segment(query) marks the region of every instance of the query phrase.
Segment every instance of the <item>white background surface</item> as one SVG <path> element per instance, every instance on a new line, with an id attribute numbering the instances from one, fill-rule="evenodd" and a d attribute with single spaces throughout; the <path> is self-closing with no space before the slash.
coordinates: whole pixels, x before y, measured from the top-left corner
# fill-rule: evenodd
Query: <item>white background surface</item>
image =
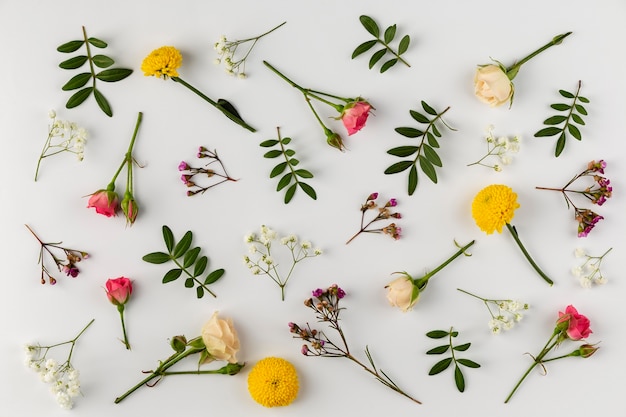
<path id="1" fill-rule="evenodd" d="M 621 408 L 624 370 L 623 294 L 624 246 L 624 155 L 623 144 L 625 5 L 622 1 L 531 1 L 506 4 L 499 1 L 296 2 L 275 0 L 261 2 L 67 1 L 0 1 L 0 29 L 4 58 L 0 70 L 0 119 L 3 147 L 1 155 L 3 301 L 0 308 L 2 370 L 0 416 L 65 416 L 36 374 L 23 366 L 22 345 L 28 342 L 53 343 L 70 338 L 92 318 L 96 321 L 78 342 L 73 363 L 80 370 L 83 395 L 71 412 L 81 416 L 193 413 L 224 415 L 417 414 L 435 417 L 459 414 L 523 416 L 557 412 L 571 416 L 612 415 Z M 168 377 L 155 388 L 142 388 L 117 406 L 112 401 L 170 354 L 168 338 L 181 333 L 194 338 L 214 311 L 233 319 L 241 338 L 240 359 L 248 364 L 239 375 Z M 416 405 L 382 386 L 348 360 L 302 357 L 299 340 L 292 340 L 286 323 L 314 321 L 313 313 L 302 305 L 310 290 L 334 283 L 346 289 L 342 325 L 355 355 L 368 345 L 379 367 L 424 405 Z M 459 131 L 444 133 L 439 154 L 444 163 L 437 185 L 423 177 L 413 197 L 406 194 L 406 174 L 384 176 L 384 169 L 398 160 L 385 151 L 409 142 L 392 129 L 413 124 L 408 109 L 417 109 L 422 99 L 439 110 L 451 105 L 446 120 Z M 70 94 L 60 88 L 75 73 L 57 68 L 68 57 L 55 51 L 58 45 L 81 36 L 81 24 L 91 35 L 110 43 L 104 53 L 135 72 L 125 81 L 100 86 L 113 107 L 114 118 L 103 115 L 92 98 L 74 110 L 63 108 Z M 278 289 L 267 276 L 253 277 L 240 260 L 247 250 L 242 236 L 267 223 L 281 235 L 294 233 L 324 250 L 324 256 L 300 263 L 281 303 Z M 362 131 L 344 140 L 349 150 L 343 154 L 329 147 L 300 94 L 261 65 L 264 58 L 304 87 L 369 99 L 376 110 Z M 219 297 L 199 299 L 180 282 L 159 283 L 168 266 L 143 263 L 141 256 L 164 248 L 160 226 L 168 224 L 177 238 L 190 229 L 214 268 L 226 268 L 226 276 L 212 287 Z M 558 312 L 571 303 L 592 320 L 592 341 L 602 347 L 590 360 L 568 359 L 549 364 L 546 378 L 534 371 L 507 406 L 503 400 L 531 361 L 524 352 L 537 353 L 551 334 Z M 559 194 L 535 190 L 534 186 L 562 186 L 592 159 L 605 159 L 616 196 L 596 211 L 606 218 L 585 240 L 576 237 L 576 222 Z M 528 250 L 556 283 L 551 289 L 531 269 L 508 233 L 486 236 L 475 226 L 469 209 L 475 193 L 493 182 L 512 186 L 521 205 L 512 220 Z M 85 208 L 88 194 L 106 186 L 127 148 L 138 111 L 145 113 L 133 155 L 146 167 L 135 171 L 135 196 L 141 210 L 135 226 L 126 228 L 123 217 L 107 218 Z M 517 78 L 514 107 L 490 108 L 473 97 L 472 77 L 476 66 L 494 58 L 508 65 L 567 30 L 574 34 L 523 66 Z M 296 365 L 301 379 L 300 396 L 290 407 L 265 410 L 248 396 L 246 380 L 252 365 L 266 356 L 282 356 Z M 263 158 L 259 142 L 274 137 L 276 125 L 290 138 L 303 167 L 313 171 L 317 202 L 300 193 L 286 206 L 268 175 L 275 162 Z M 179 75 L 209 96 L 228 98 L 258 133 L 246 132 L 180 85 L 142 76 L 139 64 L 150 51 L 165 44 L 178 47 L 185 57 Z M 577 80 L 583 80 L 582 94 L 591 100 L 582 142 L 570 140 L 559 159 L 553 157 L 555 138 L 533 138 L 562 89 L 575 91 Z M 351 61 L 352 49 L 369 38 L 357 17 L 370 14 L 382 28 L 397 22 L 399 35 L 410 34 L 412 43 L 405 57 L 413 67 L 398 65 L 383 75 L 366 67 L 370 53 Z M 435 277 L 414 310 L 405 314 L 388 306 L 383 288 L 395 270 L 418 274 L 435 267 L 454 252 L 453 238 L 462 244 L 476 238 L 472 258 L 459 258 Z M 436 342 L 424 337 L 428 330 L 452 327 L 460 331 L 459 342 L 473 342 L 465 356 L 482 364 L 479 370 L 466 369 L 466 392 L 456 392 L 451 369 L 438 376 L 427 376 L 437 357 L 424 355 Z M 26 222 L 46 241 L 58 240 L 91 253 L 76 280 L 60 276 L 57 286 L 39 285 L 38 244 L 23 226 Z M 176 168 L 181 159 L 192 162 L 198 145 L 217 149 L 237 183 L 223 185 L 188 199 Z M 61 119 L 75 121 L 90 132 L 83 163 L 68 154 L 44 160 L 38 183 L 31 178 L 47 132 L 47 111 L 53 107 Z M 381 235 L 363 235 L 347 246 L 343 243 L 358 229 L 361 203 L 374 190 L 382 200 L 397 197 L 403 236 L 398 242 Z M 288 24 L 260 41 L 248 60 L 246 81 L 229 77 L 213 63 L 212 45 L 222 33 L 234 40 L 256 35 L 284 21 Z M 492 337 L 487 326 L 489 316 L 480 302 L 455 291 L 459 287 L 486 297 L 519 299 L 532 305 L 524 320 L 510 332 Z M 465 167 L 485 153 L 484 128 L 493 123 L 496 135 L 522 135 L 522 147 L 513 164 L 499 174 L 483 167 Z M 608 285 L 584 290 L 570 273 L 577 245 L 596 255 L 613 246 L 603 265 Z M 132 278 L 136 290 L 125 312 L 132 351 L 122 348 L 118 313 L 105 297 L 104 281 L 123 275 Z M 340 122 L 328 121 L 331 128 L 344 132 Z M 567 353 L 578 345 L 568 343 L 560 352 Z M 324 116 L 335 116 L 329 109 L 318 107 Z"/>

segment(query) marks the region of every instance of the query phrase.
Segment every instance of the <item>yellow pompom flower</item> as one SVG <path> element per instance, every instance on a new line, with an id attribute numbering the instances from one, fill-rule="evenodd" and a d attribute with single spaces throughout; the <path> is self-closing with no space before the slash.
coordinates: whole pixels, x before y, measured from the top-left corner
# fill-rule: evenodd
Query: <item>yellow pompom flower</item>
<path id="1" fill-rule="evenodd" d="M 514 216 L 514 210 L 521 206 L 517 202 L 517 194 L 509 187 L 504 185 L 494 184 L 481 190 L 476 196 L 472 204 L 472 215 L 478 227 L 487 234 L 491 234 L 496 230 L 501 234 L 502 228 L 512 220 Z"/>
<path id="2" fill-rule="evenodd" d="M 152 51 L 142 62 L 141 69 L 144 73 L 145 76 L 155 76 L 159 78 L 178 77 L 177 69 L 182 65 L 182 55 L 179 50 L 171 46 L 164 46 Z"/>
<path id="3" fill-rule="evenodd" d="M 299 389 L 299 383 L 297 373 L 295 367 L 288 361 L 284 359 L 276 357 L 268 357 L 258 362 L 252 369 L 248 377 L 248 389 L 253 399 L 258 403 L 266 407 L 285 406 L 290 404 L 297 396 Z"/>

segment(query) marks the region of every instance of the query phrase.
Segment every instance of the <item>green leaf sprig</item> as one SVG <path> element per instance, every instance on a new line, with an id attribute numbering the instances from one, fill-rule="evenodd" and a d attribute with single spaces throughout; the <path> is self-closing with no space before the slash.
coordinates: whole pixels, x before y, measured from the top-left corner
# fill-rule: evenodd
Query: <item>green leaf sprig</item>
<path id="1" fill-rule="evenodd" d="M 397 162 L 388 167 L 384 172 L 386 174 L 396 174 L 409 169 L 408 188 L 408 194 L 412 195 L 415 191 L 418 184 L 418 175 L 417 166 L 418 162 L 422 171 L 432 182 L 437 183 L 437 174 L 434 166 L 442 167 L 442 162 L 434 148 L 440 148 L 437 138 L 441 138 L 442 134 L 436 124 L 439 120 L 446 127 L 453 131 L 457 131 L 444 122 L 442 117 L 451 107 L 447 107 L 443 112 L 438 112 L 430 106 L 425 101 L 421 101 L 422 108 L 429 115 L 434 117 L 430 119 L 426 115 L 415 110 L 410 110 L 411 117 L 420 124 L 425 124 L 426 128 L 423 130 L 411 127 L 399 127 L 394 130 L 401 135 L 410 138 L 421 138 L 419 145 L 411 145 L 396 147 L 387 151 L 388 154 L 403 158 L 415 155 L 412 159 Z"/>
<path id="2" fill-rule="evenodd" d="M 197 298 L 202 298 L 206 291 L 215 298 L 216 296 L 207 286 L 214 283 L 222 277 L 224 273 L 224 269 L 218 269 L 209 273 L 203 281 L 199 278 L 205 271 L 208 265 L 208 257 L 203 255 L 198 257 L 201 251 L 200 247 L 191 247 L 193 236 L 192 231 L 187 231 L 183 237 L 179 242 L 175 242 L 173 234 L 171 230 L 168 226 L 164 225 L 162 229 L 164 241 L 168 252 L 153 252 L 146 255 L 142 258 L 146 262 L 154 264 L 161 264 L 171 261 L 175 263 L 177 267 L 169 270 L 162 279 L 162 283 L 165 284 L 176 280 L 181 277 L 183 271 L 187 276 L 185 283 L 185 287 L 192 288 L 197 285 L 196 290 Z"/>
<path id="3" fill-rule="evenodd" d="M 86 28 L 82 26 L 83 40 L 73 40 L 58 46 L 57 51 L 63 53 L 71 53 L 76 51 L 84 45 L 86 50 L 86 55 L 78 55 L 64 61 L 59 64 L 60 68 L 69 70 L 78 69 L 88 62 L 89 66 L 90 72 L 84 72 L 74 76 L 62 87 L 62 91 L 70 91 L 80 89 L 70 97 L 66 104 L 66 108 L 70 109 L 76 107 L 82 103 L 93 93 L 97 103 L 101 110 L 111 118 L 113 114 L 108 101 L 102 93 L 96 87 L 96 81 L 99 80 L 105 82 L 116 82 L 128 77 L 133 71 L 132 69 L 118 68 L 108 68 L 116 62 L 111 58 L 102 54 L 92 55 L 91 46 L 102 49 L 106 48 L 109 44 L 99 39 L 91 37 L 87 38 Z M 95 67 L 102 68 L 107 68 L 96 73 Z M 88 87 L 84 86 L 91 80 L 92 84 Z"/>
<path id="4" fill-rule="evenodd" d="M 399 61 L 409 67 L 411 65 L 399 56 L 403 54 L 407 51 L 410 43 L 410 39 L 409 35 L 405 35 L 400 41 L 398 45 L 397 52 L 392 49 L 389 44 L 394 40 L 397 29 L 396 23 L 386 28 L 381 39 L 380 35 L 381 31 L 376 22 L 369 16 L 363 15 L 359 17 L 361 23 L 368 32 L 377 39 L 364 42 L 357 46 L 352 55 L 352 59 L 368 51 L 378 44 L 380 44 L 384 47 L 374 52 L 369 61 L 369 69 L 372 69 L 389 51 L 394 57 L 381 64 L 380 72 L 383 73 L 395 65 Z"/>
<path id="5" fill-rule="evenodd" d="M 454 362 L 454 376 L 456 387 L 460 392 L 464 392 L 465 388 L 465 379 L 459 364 L 471 368 L 480 368 L 480 364 L 468 359 L 457 358 L 454 352 L 459 352 L 468 350 L 472 343 L 466 343 L 453 346 L 452 339 L 458 336 L 458 331 L 454 331 L 451 326 L 450 331 L 438 330 L 434 330 L 427 333 L 426 336 L 433 339 L 449 338 L 448 344 L 435 347 L 425 353 L 429 355 L 436 355 L 443 354 L 450 351 L 451 356 L 436 363 L 429 372 L 429 375 L 435 375 L 445 370 Z"/>
<path id="6" fill-rule="evenodd" d="M 576 139 L 580 141 L 582 137 L 580 130 L 574 123 L 581 125 L 586 125 L 582 117 L 588 115 L 586 108 L 579 103 L 589 103 L 589 99 L 579 95 L 581 87 L 581 81 L 579 80 L 577 89 L 575 93 L 563 90 L 559 90 L 560 95 L 565 98 L 572 99 L 571 104 L 559 103 L 552 104 L 550 107 L 555 110 L 568 113 L 565 115 L 560 114 L 547 118 L 542 124 L 550 126 L 540 130 L 533 135 L 536 137 L 547 137 L 559 135 L 556 145 L 555 152 L 555 157 L 558 157 L 562 152 L 565 146 L 567 134 L 568 133 Z M 562 127 L 554 126 L 563 123 Z"/>
<path id="7" fill-rule="evenodd" d="M 276 191 L 280 191 L 286 187 L 288 187 L 285 193 L 284 202 L 286 204 L 290 202 L 294 196 L 298 186 L 313 200 L 317 199 L 316 191 L 308 184 L 298 178 L 308 179 L 313 178 L 313 174 L 308 170 L 295 167 L 299 164 L 299 160 L 295 158 L 295 151 L 286 147 L 291 141 L 290 137 L 281 138 L 280 130 L 277 126 L 277 135 L 278 139 L 271 139 L 263 141 L 260 146 L 266 148 L 274 147 L 278 145 L 280 149 L 274 149 L 267 151 L 264 155 L 265 158 L 277 158 L 282 156 L 284 161 L 277 164 L 272 170 L 269 176 L 272 178 L 277 177 L 287 170 L 289 171 L 281 177 L 278 183 Z"/>

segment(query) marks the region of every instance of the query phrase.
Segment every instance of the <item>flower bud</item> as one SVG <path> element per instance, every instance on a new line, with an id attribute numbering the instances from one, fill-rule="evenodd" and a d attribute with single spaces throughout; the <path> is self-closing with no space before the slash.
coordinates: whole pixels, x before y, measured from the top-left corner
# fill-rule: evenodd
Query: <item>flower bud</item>
<path id="1" fill-rule="evenodd" d="M 133 196 L 127 192 L 124 198 L 121 203 L 121 207 L 127 221 L 127 223 L 132 225 L 135 221 L 138 213 L 138 208 Z"/>
<path id="2" fill-rule="evenodd" d="M 578 355 L 574 355 L 576 356 L 580 356 L 584 358 L 587 358 L 593 355 L 599 348 L 589 344 L 584 344 L 580 346 L 578 351 Z"/>
<path id="3" fill-rule="evenodd" d="M 327 131 L 327 142 L 330 146 L 340 150 L 341 151 L 345 150 L 344 149 L 343 143 L 340 135 L 331 131 Z"/>
<path id="4" fill-rule="evenodd" d="M 181 335 L 177 336 L 175 336 L 171 339 L 170 344 L 170 345 L 174 351 L 179 353 L 184 351 L 186 348 L 187 344 L 187 340 L 185 336 Z"/>

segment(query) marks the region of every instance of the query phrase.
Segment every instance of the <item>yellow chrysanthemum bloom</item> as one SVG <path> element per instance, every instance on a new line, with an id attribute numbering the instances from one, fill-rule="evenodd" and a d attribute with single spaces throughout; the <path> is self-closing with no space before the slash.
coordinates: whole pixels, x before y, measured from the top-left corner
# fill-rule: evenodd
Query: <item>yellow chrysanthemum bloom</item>
<path id="1" fill-rule="evenodd" d="M 476 196 L 472 204 L 472 215 L 478 227 L 487 234 L 491 234 L 496 230 L 501 233 L 503 227 L 513 219 L 515 210 L 520 206 L 517 202 L 517 194 L 509 187 L 504 185 L 494 184 L 482 189 Z"/>
<path id="2" fill-rule="evenodd" d="M 299 382 L 295 367 L 288 361 L 284 359 L 275 357 L 268 357 L 258 362 L 252 369 L 248 377 L 248 389 L 253 399 L 258 403 L 266 407 L 285 406 L 290 404 L 297 396 L 299 389 Z"/>
<path id="3" fill-rule="evenodd" d="M 169 77 L 178 77 L 177 69 L 182 65 L 182 55 L 179 50 L 171 46 L 164 46 L 152 51 L 142 62 L 141 69 L 144 73 L 145 76 L 154 76 L 166 79 Z"/>

